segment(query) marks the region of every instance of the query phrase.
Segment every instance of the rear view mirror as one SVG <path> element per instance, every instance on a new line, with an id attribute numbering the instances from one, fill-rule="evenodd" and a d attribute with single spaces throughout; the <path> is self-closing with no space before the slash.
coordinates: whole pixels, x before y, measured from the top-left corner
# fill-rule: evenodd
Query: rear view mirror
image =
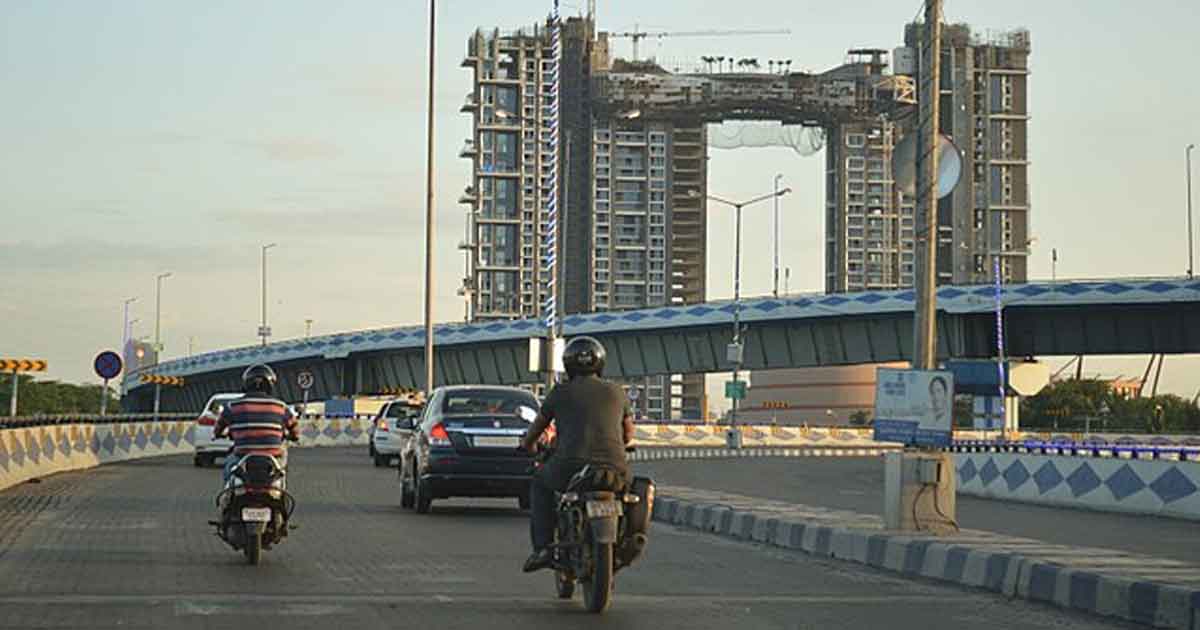
<path id="1" fill-rule="evenodd" d="M 534 422 L 538 415 L 536 411 L 529 407 L 521 404 L 517 411 L 517 415 L 528 422 Z"/>

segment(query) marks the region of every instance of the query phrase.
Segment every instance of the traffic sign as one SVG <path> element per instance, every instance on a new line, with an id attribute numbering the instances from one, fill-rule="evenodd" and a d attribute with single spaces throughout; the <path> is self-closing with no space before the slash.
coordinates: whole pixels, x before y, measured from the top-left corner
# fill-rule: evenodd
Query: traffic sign
<path id="1" fill-rule="evenodd" d="M 639 389 L 636 387 L 630 387 L 627 391 L 627 396 L 630 401 L 637 401 L 639 397 L 640 393 Z"/>
<path id="2" fill-rule="evenodd" d="M 315 379 L 312 372 L 306 370 L 299 373 L 297 377 L 298 386 L 303 390 L 308 390 L 314 385 Z"/>
<path id="3" fill-rule="evenodd" d="M 144 374 L 140 377 L 143 383 L 151 383 L 161 385 L 166 385 L 183 386 L 185 381 L 180 377 L 166 376 L 150 374 Z"/>
<path id="4" fill-rule="evenodd" d="M 122 361 L 119 355 L 112 351 L 104 351 L 97 355 L 94 361 L 94 368 L 97 375 L 103 379 L 108 380 L 114 378 L 120 374 L 123 366 Z"/>
<path id="5" fill-rule="evenodd" d="M 746 394 L 746 382 L 739 380 L 737 381 L 729 381 L 725 383 L 725 397 L 734 400 L 741 400 L 745 398 Z"/>
<path id="6" fill-rule="evenodd" d="M 0 371 L 13 372 L 41 372 L 47 369 L 47 361 L 34 359 L 0 359 Z"/>

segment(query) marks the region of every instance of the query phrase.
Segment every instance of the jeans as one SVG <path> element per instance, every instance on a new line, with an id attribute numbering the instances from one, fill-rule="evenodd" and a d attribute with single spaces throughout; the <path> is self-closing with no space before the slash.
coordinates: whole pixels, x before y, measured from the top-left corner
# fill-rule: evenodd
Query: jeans
<path id="1" fill-rule="evenodd" d="M 537 551 L 546 548 L 553 542 L 556 523 L 555 489 L 546 486 L 541 476 L 535 476 L 530 483 L 530 532 L 533 549 Z"/>

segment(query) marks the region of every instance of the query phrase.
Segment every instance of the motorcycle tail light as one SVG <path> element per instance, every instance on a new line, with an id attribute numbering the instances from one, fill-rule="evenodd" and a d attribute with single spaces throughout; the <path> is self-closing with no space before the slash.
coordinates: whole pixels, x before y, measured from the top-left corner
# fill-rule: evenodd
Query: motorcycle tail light
<path id="1" fill-rule="evenodd" d="M 450 446 L 451 444 L 450 438 L 447 432 L 441 423 L 437 423 L 430 429 L 429 440 L 431 446 Z"/>

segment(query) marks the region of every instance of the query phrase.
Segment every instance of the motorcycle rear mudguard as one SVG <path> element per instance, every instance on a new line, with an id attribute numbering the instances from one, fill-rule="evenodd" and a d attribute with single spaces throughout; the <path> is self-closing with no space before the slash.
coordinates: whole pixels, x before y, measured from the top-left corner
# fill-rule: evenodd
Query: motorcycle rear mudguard
<path id="1" fill-rule="evenodd" d="M 618 519 L 615 515 L 614 516 L 589 518 L 589 526 L 591 533 L 593 542 L 604 544 L 616 544 L 618 536 Z"/>
<path id="2" fill-rule="evenodd" d="M 623 534 L 619 545 L 614 551 L 614 558 L 618 569 L 630 565 L 641 557 L 648 542 L 648 531 L 651 523 L 652 511 L 655 494 L 655 484 L 650 478 L 636 476 L 630 485 L 629 492 L 639 498 L 638 503 L 626 504 L 623 525 Z"/>

